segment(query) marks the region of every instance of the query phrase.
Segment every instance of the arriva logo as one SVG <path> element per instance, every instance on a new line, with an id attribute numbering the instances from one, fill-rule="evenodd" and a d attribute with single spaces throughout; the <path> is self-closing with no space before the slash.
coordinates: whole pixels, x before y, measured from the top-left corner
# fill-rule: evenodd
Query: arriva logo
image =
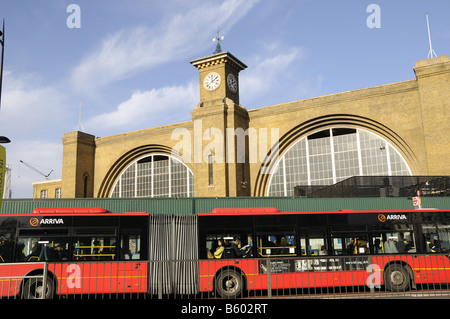
<path id="1" fill-rule="evenodd" d="M 38 226 L 42 224 L 49 225 L 55 225 L 64 224 L 64 220 L 61 218 L 44 218 L 39 221 L 39 219 L 37 218 L 31 218 L 30 221 L 30 225 L 34 227 Z"/>
<path id="2" fill-rule="evenodd" d="M 407 219 L 406 215 L 402 214 L 395 214 L 387 215 L 387 216 L 383 214 L 379 214 L 378 216 L 378 220 L 381 222 L 384 222 L 388 220 L 407 220 Z"/>
<path id="3" fill-rule="evenodd" d="M 43 218 L 40 222 L 40 224 L 64 224 L 64 222 L 62 218 L 57 219 L 55 218 Z"/>
<path id="4" fill-rule="evenodd" d="M 39 221 L 38 218 L 31 218 L 30 221 L 30 225 L 34 227 L 39 225 Z"/>

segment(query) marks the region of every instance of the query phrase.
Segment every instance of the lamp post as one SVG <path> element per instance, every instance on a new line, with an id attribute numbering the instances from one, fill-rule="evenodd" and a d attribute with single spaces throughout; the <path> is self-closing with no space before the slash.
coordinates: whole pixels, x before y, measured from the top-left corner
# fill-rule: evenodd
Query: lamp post
<path id="1" fill-rule="evenodd" d="M 0 210 L 1 206 L 3 197 L 4 187 L 4 183 L 6 167 L 6 152 L 4 147 L 0 145 Z M 3 24 L 2 31 L 0 31 L 1 40 L 0 41 L 1 47 L 2 45 L 1 51 L 0 74 L 0 108 L 1 106 L 1 96 L 2 86 L 3 66 L 4 54 L 5 34 L 4 29 L 5 31 L 5 21 L 3 18 Z M 10 139 L 4 136 L 0 136 L 0 143 L 10 143 Z"/>
<path id="2" fill-rule="evenodd" d="M 3 67 L 4 55 L 5 35 L 5 19 L 3 19 L 3 24 L 1 32 L 0 30 L 1 41 L 0 39 L 1 49 L 1 53 L 0 72 L 0 110 L 1 108 L 1 99 L 2 87 Z M 0 136 L 0 143 L 9 143 L 11 142 L 9 138 L 5 136 Z"/>
<path id="3" fill-rule="evenodd" d="M 2 31 L 0 31 L 1 38 L 0 42 L 2 47 L 1 50 L 1 56 L 0 73 L 0 109 L 1 107 L 1 98 L 2 86 L 3 68 L 4 54 L 5 36 L 5 19 L 3 19 L 3 24 Z"/>

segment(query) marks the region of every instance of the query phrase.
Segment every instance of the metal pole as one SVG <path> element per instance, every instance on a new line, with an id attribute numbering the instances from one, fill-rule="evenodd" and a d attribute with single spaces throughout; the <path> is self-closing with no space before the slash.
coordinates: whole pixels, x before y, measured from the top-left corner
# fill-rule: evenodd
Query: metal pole
<path id="1" fill-rule="evenodd" d="M 158 270 L 157 275 L 158 295 L 158 299 L 162 299 L 163 289 L 162 284 L 163 286 L 162 279 L 162 270 L 163 264 L 162 266 L 162 261 L 157 261 Z"/>
<path id="2" fill-rule="evenodd" d="M 268 297 L 269 299 L 272 298 L 271 278 L 271 266 L 270 259 L 267 259 L 267 287 Z"/>
<path id="3" fill-rule="evenodd" d="M 43 287 L 42 299 L 46 299 L 47 283 L 48 265 L 48 264 L 46 261 L 44 264 L 43 280 L 42 289 Z"/>
<path id="4" fill-rule="evenodd" d="M 5 19 L 3 19 L 2 37 L 1 42 L 2 48 L 1 55 L 0 74 L 0 109 L 1 107 L 1 101 L 2 83 L 3 68 L 4 54 L 5 36 Z"/>
<path id="5" fill-rule="evenodd" d="M 374 277 L 373 260 L 373 256 L 370 256 L 369 261 L 370 259 L 370 264 L 369 271 L 370 269 L 369 274 L 370 272 L 369 278 L 373 279 L 372 280 L 372 282 L 367 282 L 368 286 L 369 284 L 370 291 L 370 295 L 373 300 L 375 297 L 375 282 Z"/>

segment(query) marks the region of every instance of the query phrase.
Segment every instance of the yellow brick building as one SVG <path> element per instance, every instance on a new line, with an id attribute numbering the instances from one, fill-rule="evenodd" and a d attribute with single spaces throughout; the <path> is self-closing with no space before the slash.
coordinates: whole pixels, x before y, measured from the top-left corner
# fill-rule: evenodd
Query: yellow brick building
<path id="1" fill-rule="evenodd" d="M 377 175 L 450 175 L 450 62 L 449 55 L 418 61 L 414 67 L 415 79 L 248 110 L 239 103 L 239 73 L 248 67 L 229 52 L 219 52 L 190 62 L 199 71 L 200 97 L 198 105 L 193 106 L 190 121 L 98 138 L 93 135 L 77 131 L 63 134 L 63 167 L 62 180 L 34 183 L 34 193 L 37 198 L 44 189 L 49 194 L 60 188 L 63 198 L 87 197 L 180 197 L 187 196 L 204 197 L 239 196 L 291 196 L 295 185 L 330 185 L 352 176 Z"/>

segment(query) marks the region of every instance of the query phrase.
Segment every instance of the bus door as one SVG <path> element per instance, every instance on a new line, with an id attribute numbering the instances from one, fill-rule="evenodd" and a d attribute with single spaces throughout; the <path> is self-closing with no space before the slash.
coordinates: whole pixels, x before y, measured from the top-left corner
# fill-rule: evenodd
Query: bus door
<path id="1" fill-rule="evenodd" d="M 426 272 L 422 271 L 423 280 L 430 282 L 450 282 L 450 264 L 449 260 L 450 256 L 450 226 L 444 221 L 428 222 L 423 224 L 422 225 L 422 230 L 425 248 L 424 250 L 426 254 L 430 256 L 427 264 L 422 267 L 426 269 Z"/>
<path id="2" fill-rule="evenodd" d="M 72 229 L 71 259 L 72 263 L 68 266 L 66 271 L 69 275 L 67 279 L 67 286 L 69 289 L 69 293 L 104 293 L 116 291 L 119 284 L 118 279 L 120 278 L 116 261 L 117 261 L 117 230 L 113 227 L 81 227 Z"/>
<path id="3" fill-rule="evenodd" d="M 129 229 L 123 229 L 120 238 L 120 250 L 119 261 L 126 261 L 119 264 L 119 271 L 123 276 L 123 282 L 122 280 L 123 287 L 126 292 L 147 292 L 147 286 L 148 266 L 146 262 L 147 258 L 147 251 L 145 247 L 147 247 L 142 236 L 140 228 L 133 229 Z"/>

